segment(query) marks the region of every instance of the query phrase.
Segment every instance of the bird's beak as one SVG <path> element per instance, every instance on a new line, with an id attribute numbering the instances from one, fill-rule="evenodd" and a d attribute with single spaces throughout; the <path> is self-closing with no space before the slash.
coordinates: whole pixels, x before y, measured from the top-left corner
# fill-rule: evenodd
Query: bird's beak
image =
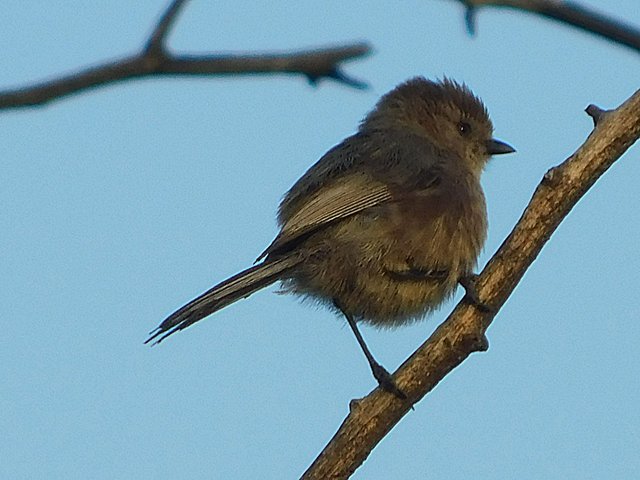
<path id="1" fill-rule="evenodd" d="M 487 142 L 487 152 L 491 155 L 505 154 L 512 153 L 516 151 L 513 147 L 506 143 L 496 139 L 492 139 Z"/>

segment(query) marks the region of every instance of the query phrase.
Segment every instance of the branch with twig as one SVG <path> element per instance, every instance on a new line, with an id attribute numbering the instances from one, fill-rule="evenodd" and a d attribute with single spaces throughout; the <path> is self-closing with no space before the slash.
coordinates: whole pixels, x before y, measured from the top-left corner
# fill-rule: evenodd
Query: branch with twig
<path id="1" fill-rule="evenodd" d="M 423 345 L 419 347 L 394 375 L 395 381 L 408 398 L 405 402 L 378 388 L 363 399 L 351 401 L 349 414 L 329 443 L 305 473 L 302 479 L 344 479 L 349 477 L 364 461 L 373 449 L 410 409 L 429 392 L 451 371 L 465 360 L 471 353 L 485 350 L 489 347 L 485 335 L 496 314 L 558 226 L 580 199 L 597 180 L 640 136 L 640 89 L 615 111 L 604 111 L 592 105 L 585 110 L 594 120 L 595 128 L 582 146 L 564 162 L 546 173 L 519 221 L 477 279 L 476 287 L 479 301 L 490 309 L 481 309 L 463 299 L 446 320 Z"/>
<path id="2" fill-rule="evenodd" d="M 0 91 L 0 109 L 39 106 L 75 93 L 109 84 L 138 78 L 156 76 L 212 76 L 250 74 L 297 74 L 306 77 L 310 83 L 315 84 L 322 79 L 331 79 L 355 88 L 366 88 L 366 83 L 346 75 L 341 68 L 341 63 L 368 55 L 372 49 L 367 43 L 356 43 L 348 45 L 280 53 L 241 55 L 181 55 L 170 53 L 166 47 L 167 36 L 186 0 L 174 0 L 163 14 L 140 52 L 111 62 L 88 68 L 51 80 L 16 89 Z"/>
<path id="3" fill-rule="evenodd" d="M 496 7 L 504 7 L 534 13 L 563 23 L 600 36 L 612 41 L 626 46 L 640 52 L 640 29 L 574 2 L 553 0 L 456 0 L 465 6 L 465 20 L 467 29 L 470 34 L 474 34 L 476 30 L 475 20 L 478 8 L 487 6 Z"/>

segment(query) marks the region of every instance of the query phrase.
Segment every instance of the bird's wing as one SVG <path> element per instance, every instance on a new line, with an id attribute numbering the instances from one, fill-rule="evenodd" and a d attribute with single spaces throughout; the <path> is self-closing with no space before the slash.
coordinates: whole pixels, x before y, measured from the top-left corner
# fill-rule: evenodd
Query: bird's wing
<path id="1" fill-rule="evenodd" d="M 392 200 L 392 194 L 388 186 L 380 182 L 373 180 L 368 176 L 360 174 L 352 174 L 335 181 L 332 185 L 325 187 L 314 193 L 306 203 L 283 222 L 282 228 L 278 236 L 259 258 L 259 260 L 269 254 L 279 250 L 294 241 L 314 231 L 320 227 L 350 216 L 370 208 Z"/>
<path id="2" fill-rule="evenodd" d="M 369 140 L 361 133 L 348 139 L 330 151 L 304 175 L 289 193 L 281 206 L 280 222 L 282 226 L 280 233 L 258 260 L 276 252 L 280 253 L 288 250 L 298 241 L 322 227 L 368 209 L 391 201 L 400 200 L 406 193 L 436 194 L 439 188 L 442 172 L 439 165 L 442 160 L 441 154 L 427 139 L 414 135 L 406 135 L 392 143 L 388 142 L 383 148 L 376 147 L 376 143 Z M 303 192 L 308 198 L 302 201 L 299 192 Z M 358 141 L 362 142 L 359 149 L 354 146 Z M 356 167 L 355 163 L 360 163 L 361 167 Z"/>

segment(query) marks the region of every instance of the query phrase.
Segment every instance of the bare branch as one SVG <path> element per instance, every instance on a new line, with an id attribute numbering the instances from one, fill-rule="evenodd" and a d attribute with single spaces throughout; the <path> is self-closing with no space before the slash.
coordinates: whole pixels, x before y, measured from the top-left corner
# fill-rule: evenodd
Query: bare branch
<path id="1" fill-rule="evenodd" d="M 85 69 L 47 81 L 15 89 L 0 91 L 0 110 L 43 105 L 51 101 L 97 87 L 138 78 L 156 76 L 207 76 L 277 74 L 304 75 L 313 86 L 323 79 L 330 79 L 351 87 L 362 89 L 367 87 L 366 83 L 349 76 L 341 70 L 341 63 L 368 55 L 372 48 L 366 43 L 355 43 L 348 45 L 278 53 L 239 55 L 220 54 L 202 55 L 176 55 L 167 51 L 165 43 L 169 31 L 186 0 L 174 0 L 163 14 L 140 53 Z"/>
<path id="2" fill-rule="evenodd" d="M 434 333 L 395 373 L 395 381 L 410 400 L 404 401 L 378 388 L 363 399 L 351 401 L 349 414 L 324 450 L 304 474 L 302 479 L 346 479 L 364 462 L 372 450 L 412 407 L 430 391 L 452 370 L 459 365 L 473 352 L 486 350 L 487 344 L 485 333 L 498 311 L 560 223 L 578 201 L 596 181 L 640 136 L 640 90 L 617 109 L 602 115 L 602 110 L 590 106 L 590 114 L 598 119 L 596 127 L 581 147 L 566 161 L 546 173 L 516 226 L 476 280 L 477 292 L 480 302 L 491 309 L 479 309 L 464 298 L 447 319 Z"/>
<path id="3" fill-rule="evenodd" d="M 186 2 L 186 0 L 174 0 L 169 6 L 160 19 L 147 42 L 145 49 L 144 49 L 148 54 L 159 53 L 165 51 L 165 42 L 167 34 L 178 14 L 181 8 Z"/>
<path id="4" fill-rule="evenodd" d="M 612 41 L 629 47 L 640 52 L 640 29 L 571 1 L 545 0 L 456 0 L 464 5 L 466 9 L 465 18 L 466 28 L 472 35 L 475 31 L 475 14 L 478 8 L 486 6 L 503 7 L 526 11 L 544 16 L 600 36 Z"/>

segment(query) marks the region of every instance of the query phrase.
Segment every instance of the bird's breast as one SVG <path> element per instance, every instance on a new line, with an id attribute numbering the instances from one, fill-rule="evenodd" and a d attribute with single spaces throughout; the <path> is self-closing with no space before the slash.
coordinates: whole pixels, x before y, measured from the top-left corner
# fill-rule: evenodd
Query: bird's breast
<path id="1" fill-rule="evenodd" d="M 386 220 L 390 238 L 395 240 L 389 253 L 397 261 L 402 261 L 403 257 L 415 267 L 432 268 L 438 270 L 449 270 L 457 275 L 472 270 L 486 238 L 487 229 L 485 200 L 480 188 L 471 188 L 467 186 L 455 186 L 458 188 L 449 188 L 435 194 L 431 193 L 423 194 L 419 192 L 407 195 L 396 202 L 389 204 L 386 214 Z"/>

